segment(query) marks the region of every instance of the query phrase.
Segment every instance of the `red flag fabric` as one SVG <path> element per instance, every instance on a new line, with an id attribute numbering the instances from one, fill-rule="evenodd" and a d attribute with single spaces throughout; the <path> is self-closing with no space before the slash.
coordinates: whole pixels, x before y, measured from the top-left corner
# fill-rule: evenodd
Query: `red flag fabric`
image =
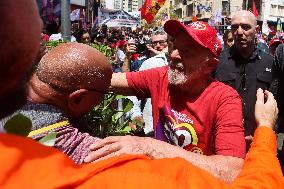
<path id="1" fill-rule="evenodd" d="M 258 11 L 256 7 L 255 0 L 252 0 L 252 12 L 257 18 L 259 15 Z"/>
<path id="2" fill-rule="evenodd" d="M 146 20 L 148 22 L 146 23 L 151 23 L 161 7 L 163 6 L 166 0 L 146 0 L 144 4 L 140 9 L 141 13 L 141 18 Z"/>

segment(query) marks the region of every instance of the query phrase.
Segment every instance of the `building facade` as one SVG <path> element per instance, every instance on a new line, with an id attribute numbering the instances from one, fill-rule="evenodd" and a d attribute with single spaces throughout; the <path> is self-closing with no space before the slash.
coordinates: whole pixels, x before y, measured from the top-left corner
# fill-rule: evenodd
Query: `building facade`
<path id="1" fill-rule="evenodd" d="M 115 10 L 119 10 L 123 9 L 123 2 L 120 0 L 114 0 L 114 5 L 113 9 Z"/>
<path id="2" fill-rule="evenodd" d="M 254 2 L 259 15 L 258 18 L 259 21 L 263 21 L 265 19 L 269 21 L 276 22 L 278 17 L 284 22 L 284 0 L 171 0 L 173 5 L 176 7 L 176 12 L 179 16 L 181 18 L 185 21 L 190 20 L 192 16 L 197 16 L 198 19 L 206 19 L 211 17 L 209 16 L 215 16 L 216 12 L 221 11 L 222 17 L 229 17 L 233 13 L 239 10 L 245 9 L 249 10 L 253 10 L 253 2 Z"/>
<path id="3" fill-rule="evenodd" d="M 265 20 L 275 22 L 277 21 L 277 18 L 280 18 L 283 23 L 284 21 L 284 0 L 263 0 L 262 3 L 262 10 L 263 10 L 260 18 L 261 20 Z"/>
<path id="4" fill-rule="evenodd" d="M 180 20 L 185 22 L 190 21 L 191 21 L 193 15 L 197 17 L 197 19 L 207 20 L 212 17 L 214 17 L 217 13 L 221 15 L 222 18 L 227 17 L 229 17 L 232 12 L 239 10 L 241 10 L 243 5 L 243 0 L 170 0 L 170 6 L 175 7 L 175 12 L 180 19 Z"/>

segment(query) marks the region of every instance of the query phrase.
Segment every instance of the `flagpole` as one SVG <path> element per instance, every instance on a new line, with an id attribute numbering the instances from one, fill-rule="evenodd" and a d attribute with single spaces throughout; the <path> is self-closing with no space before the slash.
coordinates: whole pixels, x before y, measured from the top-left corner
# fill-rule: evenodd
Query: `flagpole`
<path id="1" fill-rule="evenodd" d="M 62 37 L 64 41 L 71 41 L 71 34 L 70 29 L 71 29 L 70 12 L 70 1 L 68 0 L 62 0 L 61 3 L 61 29 Z"/>
<path id="2" fill-rule="evenodd" d="M 85 0 L 85 11 L 86 17 L 85 18 L 85 22 L 89 22 L 89 0 Z"/>
<path id="3" fill-rule="evenodd" d="M 167 12 L 168 20 L 172 19 L 170 17 L 170 9 L 169 11 L 170 7 L 170 0 L 168 0 L 167 3 Z"/>

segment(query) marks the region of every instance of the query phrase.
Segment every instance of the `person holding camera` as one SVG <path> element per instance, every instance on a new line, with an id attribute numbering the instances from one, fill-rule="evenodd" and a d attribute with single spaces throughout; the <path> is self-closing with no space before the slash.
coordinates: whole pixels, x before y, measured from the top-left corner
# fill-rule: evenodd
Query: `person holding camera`
<path id="1" fill-rule="evenodd" d="M 131 71 L 141 71 L 163 66 L 168 65 L 166 54 L 168 50 L 168 39 L 167 35 L 165 31 L 157 31 L 153 33 L 151 39 L 151 43 L 147 42 L 136 46 L 129 45 L 129 51 L 133 52 L 138 50 L 138 52 L 144 49 L 148 55 L 142 62 L 140 58 L 136 61 L 135 61 L 129 66 Z M 147 136 L 153 136 L 153 120 L 152 109 L 151 98 L 147 98 L 142 100 L 139 100 L 134 96 L 130 98 L 134 104 L 133 109 L 129 113 L 133 119 L 139 119 L 143 118 L 143 123 L 145 123 L 144 132 Z M 130 62 L 126 59 L 125 65 Z"/>
<path id="2" fill-rule="evenodd" d="M 126 48 L 126 56 L 124 62 L 123 70 L 124 72 L 133 71 L 138 71 L 140 67 L 144 64 L 145 61 L 153 57 L 155 57 L 155 60 L 151 59 L 151 62 L 156 62 L 156 57 L 159 62 L 161 62 L 160 59 L 162 59 L 162 64 L 165 65 L 164 62 L 166 62 L 165 52 L 168 50 L 167 35 L 164 31 L 157 31 L 155 32 L 154 32 L 151 38 L 151 43 L 150 41 L 142 40 L 138 42 L 134 42 L 134 40 L 130 40 Z M 140 55 L 138 60 L 132 61 L 131 62 L 131 58 L 132 54 L 134 54 L 137 53 Z"/>

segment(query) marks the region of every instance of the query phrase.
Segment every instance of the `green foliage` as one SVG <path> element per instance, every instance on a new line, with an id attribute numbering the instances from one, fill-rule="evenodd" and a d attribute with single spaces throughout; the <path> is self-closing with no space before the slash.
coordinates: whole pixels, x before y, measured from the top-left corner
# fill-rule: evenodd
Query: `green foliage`
<path id="1" fill-rule="evenodd" d="M 108 46 L 102 44 L 92 43 L 88 45 L 94 48 L 103 53 L 106 57 L 110 57 L 114 55 L 116 49 L 115 48 L 111 48 Z M 47 48 L 49 51 L 53 48 L 63 43 L 67 43 L 63 41 L 48 41 L 46 42 L 45 43 L 45 44 Z"/>
<path id="2" fill-rule="evenodd" d="M 103 53 L 106 57 L 110 57 L 114 55 L 116 49 L 114 47 L 113 49 L 108 46 L 100 44 L 92 43 L 89 45 L 94 48 Z"/>
<path id="3" fill-rule="evenodd" d="M 28 136 L 29 132 L 30 132 L 32 127 L 32 123 L 30 119 L 27 117 L 21 114 L 17 114 L 11 118 L 5 123 L 4 128 L 7 133 L 13 134 L 21 136 Z"/>
<path id="4" fill-rule="evenodd" d="M 66 43 L 62 41 L 46 41 L 48 42 L 44 42 L 46 47 L 48 50 L 49 51 L 53 48 L 63 43 Z"/>
<path id="5" fill-rule="evenodd" d="M 106 95 L 104 100 L 91 111 L 87 117 L 89 121 L 89 123 L 92 127 L 96 136 L 102 138 L 115 135 L 117 136 L 128 135 L 134 135 L 138 128 L 143 128 L 138 125 L 136 129 L 131 128 L 129 125 L 130 119 L 125 119 L 125 117 L 126 113 L 132 109 L 133 105 L 132 101 L 128 99 L 121 95 L 115 95 L 114 93 L 110 93 Z M 122 99 L 122 108 L 120 111 L 117 107 L 117 101 L 118 99 Z"/>

